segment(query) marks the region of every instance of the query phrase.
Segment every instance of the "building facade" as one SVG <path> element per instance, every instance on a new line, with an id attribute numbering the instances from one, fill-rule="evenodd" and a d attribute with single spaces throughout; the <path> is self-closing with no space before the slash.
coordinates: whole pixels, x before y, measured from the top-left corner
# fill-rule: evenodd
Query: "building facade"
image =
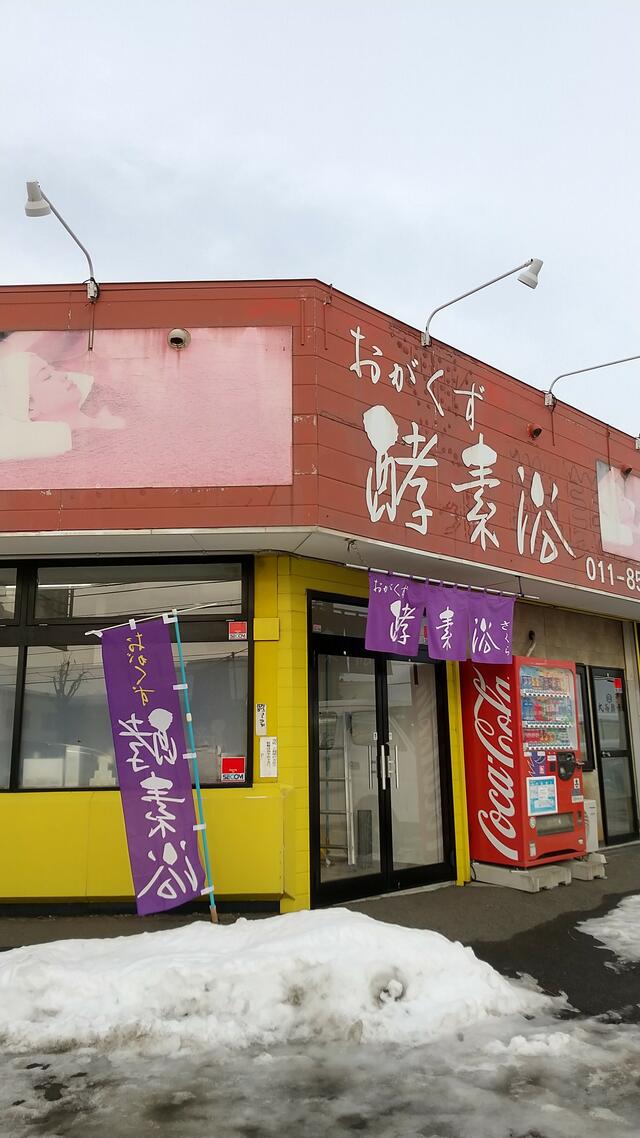
<path id="1" fill-rule="evenodd" d="M 640 705 L 636 624 L 640 597 L 640 482 L 635 439 L 563 404 L 547 409 L 542 393 L 437 341 L 423 349 L 417 331 L 325 285 L 312 281 L 106 285 L 93 305 L 79 286 L 0 288 L 0 681 L 0 902 L 132 901 L 132 889 L 96 629 L 134 617 L 180 609 L 215 883 L 219 899 L 285 911 L 428 882 L 470 879 L 459 666 L 431 661 L 426 642 L 412 660 L 366 652 L 367 567 L 516 595 L 515 654 L 576 662 L 585 793 L 597 803 L 599 839 L 605 845 L 636 838 Z"/>

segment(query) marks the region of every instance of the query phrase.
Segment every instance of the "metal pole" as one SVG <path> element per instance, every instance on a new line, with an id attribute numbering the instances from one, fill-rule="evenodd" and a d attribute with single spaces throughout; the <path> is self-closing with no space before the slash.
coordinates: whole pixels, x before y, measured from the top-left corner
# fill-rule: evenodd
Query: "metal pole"
<path id="1" fill-rule="evenodd" d="M 91 258 L 87 250 L 56 208 L 50 199 L 45 194 L 40 186 L 40 192 L 42 197 L 48 204 L 52 212 L 57 218 L 65 229 L 80 248 L 86 256 L 90 271 L 90 279 L 95 282 L 95 278 L 93 266 Z"/>
<path id="2" fill-rule="evenodd" d="M 533 263 L 533 258 L 529 260 L 513 269 L 477 287 L 466 292 L 439 306 L 433 310 L 428 318 L 425 330 L 421 338 L 422 346 L 429 346 L 431 342 L 429 330 L 431 321 L 434 315 L 446 308 L 469 296 L 474 294 L 529 266 Z"/>
<path id="3" fill-rule="evenodd" d="M 198 813 L 205 865 L 205 869 L 210 901 L 210 915 L 212 923 L 218 923 L 210 861 L 206 825 L 204 814 L 195 737 L 193 726 L 188 685 L 178 617 L 178 611 L 174 607 L 173 612 L 176 634 L 176 643 L 178 651 L 182 688 L 184 695 L 186 724 L 189 747 L 192 756 L 193 770 L 198 809 Z"/>
<path id="4" fill-rule="evenodd" d="M 640 359 L 640 356 L 636 356 L 610 361 L 597 365 L 575 370 L 568 373 L 562 373 L 554 379 L 549 389 L 544 394 L 545 406 L 555 407 L 556 398 L 553 394 L 553 389 L 556 383 L 562 378 L 576 375 Z"/>

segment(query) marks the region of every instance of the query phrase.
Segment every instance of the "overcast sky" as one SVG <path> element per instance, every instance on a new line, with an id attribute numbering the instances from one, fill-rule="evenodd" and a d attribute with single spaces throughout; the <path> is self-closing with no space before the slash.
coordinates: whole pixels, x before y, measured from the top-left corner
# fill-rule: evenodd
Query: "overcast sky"
<path id="1" fill-rule="evenodd" d="M 3 161 L 0 182 L 1 284 L 80 281 L 87 275 L 83 256 L 53 218 L 29 220 L 24 215 L 25 179 L 36 177 L 92 253 L 98 281 L 317 277 L 409 323 L 422 327 L 431 308 L 535 255 L 545 262 L 536 292 L 509 279 L 435 317 L 432 334 L 543 389 L 559 373 L 640 352 L 640 192 L 640 0 L 222 0 L 0 0 L 4 49 L 0 81 Z M 559 396 L 634 434 L 640 432 L 640 361 L 561 382 Z"/>

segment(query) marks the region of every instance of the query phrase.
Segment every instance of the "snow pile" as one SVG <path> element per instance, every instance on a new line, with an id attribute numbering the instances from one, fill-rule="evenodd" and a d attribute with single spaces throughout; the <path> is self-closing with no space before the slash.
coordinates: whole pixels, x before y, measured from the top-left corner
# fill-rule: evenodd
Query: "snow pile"
<path id="1" fill-rule="evenodd" d="M 296 1042 L 348 1040 L 375 1043 L 421 1043 L 493 1017 L 537 1013 L 548 1001 L 539 993 L 505 979 L 468 949 L 434 932 L 400 928 L 340 908 L 330 912 L 306 912 L 220 927 L 201 921 L 176 930 L 109 939 L 64 941 L 13 950 L 0 956 L 0 1040 L 13 1049 L 61 1050 L 85 1045 L 132 1046 L 147 1053 L 167 1054 L 199 1047 L 238 1048 Z"/>
<path id="2" fill-rule="evenodd" d="M 589 935 L 601 942 L 603 946 L 611 950 L 621 959 L 628 962 L 640 962 L 640 895 L 634 895 L 626 898 L 613 910 L 604 917 L 590 919 L 581 923 L 577 927 L 580 931 Z"/>

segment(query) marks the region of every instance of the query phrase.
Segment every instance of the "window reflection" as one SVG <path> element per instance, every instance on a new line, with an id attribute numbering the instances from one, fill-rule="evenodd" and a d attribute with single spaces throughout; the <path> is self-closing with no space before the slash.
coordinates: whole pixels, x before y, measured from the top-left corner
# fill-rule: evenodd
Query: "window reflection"
<path id="1" fill-rule="evenodd" d="M 71 647 L 34 646 L 28 649 L 21 750 L 20 785 L 25 788 L 92 788 L 117 786 L 112 734 L 108 712 L 100 644 Z M 188 643 L 183 646 L 202 784 L 217 784 L 220 780 L 221 761 L 224 756 L 247 756 L 248 645 L 232 649 L 228 643 Z M 9 743 L 5 753 L 10 756 L 10 722 L 7 728 Z M 0 702 L 0 733 L 4 729 Z M 174 647 L 174 659 L 178 665 L 177 651 Z M 4 689 L 0 685 L 0 701 Z"/>
<path id="2" fill-rule="evenodd" d="M 0 788 L 5 789 L 9 787 L 14 713 L 16 676 L 18 651 L 16 646 L 8 648 L 0 648 Z"/>
<path id="3" fill-rule="evenodd" d="M 27 788 L 116 786 L 116 778 L 110 722 L 107 708 L 100 645 L 78 647 L 57 647 L 35 646 L 28 649 L 24 703 L 20 775 L 21 786 Z"/>
<path id="4" fill-rule="evenodd" d="M 184 644 L 185 661 L 201 782 L 208 785 L 220 783 L 222 757 L 229 756 L 244 756 L 246 772 L 247 740 L 248 646 L 239 646 L 232 651 L 228 643 Z"/>
<path id="5" fill-rule="evenodd" d="M 42 567 L 38 572 L 38 585 L 35 616 L 39 620 L 54 620 L 100 618 L 158 613 L 175 606 L 182 608 L 199 605 L 209 606 L 203 615 L 209 616 L 235 614 L 241 611 L 242 574 L 240 563 L 182 564 L 174 569 L 169 565 Z"/>
<path id="6" fill-rule="evenodd" d="M 11 568 L 0 568 L 0 622 L 13 620 L 15 616 L 16 586 L 16 570 Z"/>

